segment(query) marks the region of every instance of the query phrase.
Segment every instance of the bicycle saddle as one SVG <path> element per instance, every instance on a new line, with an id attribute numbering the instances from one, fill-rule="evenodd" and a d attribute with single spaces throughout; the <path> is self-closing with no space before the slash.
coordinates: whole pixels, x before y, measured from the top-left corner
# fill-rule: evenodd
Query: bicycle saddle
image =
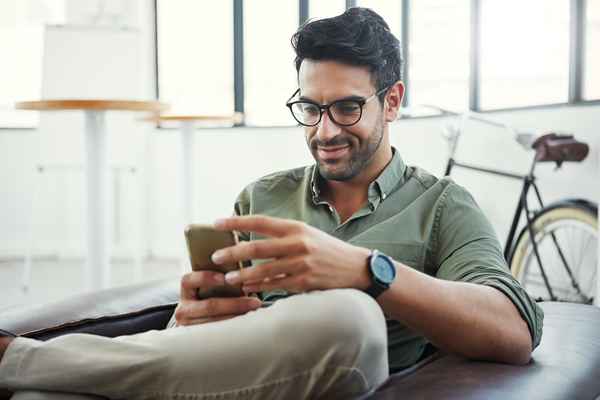
<path id="1" fill-rule="evenodd" d="M 559 166 L 565 161 L 570 161 L 579 162 L 585 159 L 589 152 L 589 147 L 586 143 L 576 140 L 573 135 L 569 135 L 553 133 L 548 133 L 539 137 L 533 142 L 532 147 L 536 152 L 536 161 L 540 162 L 551 161 L 556 162 Z"/>

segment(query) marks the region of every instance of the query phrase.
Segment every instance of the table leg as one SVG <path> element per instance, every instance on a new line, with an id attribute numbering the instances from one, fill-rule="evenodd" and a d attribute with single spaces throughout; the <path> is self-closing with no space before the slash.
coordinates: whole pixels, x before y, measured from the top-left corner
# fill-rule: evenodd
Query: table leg
<path id="1" fill-rule="evenodd" d="M 87 256 L 85 264 L 86 289 L 91 290 L 96 290 L 108 287 L 110 279 L 110 269 L 108 248 L 109 244 L 108 213 L 109 200 L 108 195 L 108 165 L 107 136 L 105 126 L 105 111 L 85 110 L 85 153 L 86 171 L 85 175 L 87 215 L 86 224 L 86 249 Z"/>
<path id="2" fill-rule="evenodd" d="M 138 246 L 137 247 L 138 256 L 134 268 L 134 282 L 141 282 L 143 277 L 143 264 L 145 256 L 153 257 L 153 233 L 155 229 L 154 211 L 153 207 L 154 203 L 154 180 L 156 175 L 154 167 L 155 153 L 155 127 L 150 127 L 144 136 L 144 155 L 143 164 L 140 182 L 139 201 L 137 204 L 141 204 L 140 211 L 138 215 L 139 222 L 138 227 L 139 235 L 137 235 Z"/>
<path id="3" fill-rule="evenodd" d="M 596 283 L 596 291 L 594 297 L 594 305 L 600 306 L 600 223 L 598 229 L 598 237 L 597 260 Z M 600 159 L 600 148 L 597 151 L 597 159 Z M 600 205 L 600 193 L 597 199 L 597 204 Z M 600 178 L 600 164 L 599 162 L 598 173 L 599 180 Z"/>
<path id="4" fill-rule="evenodd" d="M 182 261 L 181 265 L 183 273 L 187 273 L 189 269 L 187 250 L 184 244 L 183 237 L 183 231 L 188 224 L 194 222 L 193 209 L 195 203 L 194 196 L 194 174 L 193 165 L 194 123 L 191 121 L 182 121 L 181 130 L 181 156 L 182 161 L 181 165 L 182 181 L 181 189 L 182 202 L 181 206 L 182 214 L 182 223 L 180 231 L 180 235 L 182 239 L 181 243 Z"/>
<path id="5" fill-rule="evenodd" d="M 182 154 L 182 172 L 183 182 L 182 189 L 184 224 L 186 225 L 193 222 L 194 191 L 193 190 L 194 179 L 193 174 L 193 136 L 194 132 L 193 127 L 193 122 L 187 121 L 183 121 L 182 124 L 181 134 Z"/>
<path id="6" fill-rule="evenodd" d="M 597 262 L 596 281 L 596 292 L 595 292 L 593 304 L 596 306 L 600 307 L 600 230 L 599 228 L 598 234 L 598 238 L 599 238 L 598 242 L 597 257 Z"/>

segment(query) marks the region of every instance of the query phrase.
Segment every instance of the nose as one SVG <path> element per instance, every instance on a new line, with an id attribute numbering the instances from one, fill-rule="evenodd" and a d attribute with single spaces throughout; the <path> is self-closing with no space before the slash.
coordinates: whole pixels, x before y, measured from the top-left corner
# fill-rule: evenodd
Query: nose
<path id="1" fill-rule="evenodd" d="M 339 134 L 341 130 L 339 126 L 332 121 L 328 113 L 324 112 L 322 116 L 321 120 L 317 126 L 316 136 L 320 141 L 325 142 L 330 140 Z"/>

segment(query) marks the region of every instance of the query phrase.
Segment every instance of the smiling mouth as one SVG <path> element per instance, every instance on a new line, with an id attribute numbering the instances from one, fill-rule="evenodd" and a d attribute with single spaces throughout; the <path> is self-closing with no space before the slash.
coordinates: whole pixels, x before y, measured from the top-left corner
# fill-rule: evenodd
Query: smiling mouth
<path id="1" fill-rule="evenodd" d="M 350 145 L 344 145 L 342 146 L 321 147 L 317 147 L 317 152 L 320 159 L 326 160 L 330 160 L 339 158 L 346 154 L 350 150 Z"/>

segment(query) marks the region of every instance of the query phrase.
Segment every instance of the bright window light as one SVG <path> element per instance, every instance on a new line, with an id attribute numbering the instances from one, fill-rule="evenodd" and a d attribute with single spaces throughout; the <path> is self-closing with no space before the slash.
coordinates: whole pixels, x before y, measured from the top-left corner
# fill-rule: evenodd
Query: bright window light
<path id="1" fill-rule="evenodd" d="M 0 52 L 3 56 L 0 65 L 0 127 L 19 128 L 36 126 L 38 122 L 38 116 L 36 112 L 30 111 L 18 111 L 14 109 L 15 102 L 19 101 L 36 100 L 41 97 L 41 90 L 43 43 L 43 32 L 45 24 L 63 24 L 65 20 L 65 0 L 49 0 L 33 2 L 29 2 L 18 0 L 2 0 L 0 15 Z"/>
<path id="2" fill-rule="evenodd" d="M 310 0 L 309 3 L 309 19 L 319 19 L 337 16 L 345 11 L 345 0 Z"/>
<path id="3" fill-rule="evenodd" d="M 233 66 L 233 14 L 232 1 L 219 1 L 208 3 L 201 1 L 173 1 L 159 0 L 157 4 L 158 60 L 159 99 L 171 104 L 170 114 L 231 115 L 234 110 Z"/>
<path id="4" fill-rule="evenodd" d="M 585 50 L 584 54 L 585 60 L 584 66 L 583 97 L 587 100 L 600 100 L 600 9 L 600 1 L 596 0 L 587 0 L 585 31 Z"/>
<path id="5" fill-rule="evenodd" d="M 298 86 L 294 64 L 294 52 L 290 42 L 291 37 L 298 27 L 298 7 L 290 7 L 290 3 L 278 0 L 253 0 L 244 10 L 244 49 L 245 109 L 247 125 L 292 125 L 296 124 L 284 103 Z M 265 24 L 265 15 L 278 15 L 270 20 Z"/>
<path id="6" fill-rule="evenodd" d="M 569 58 L 569 0 L 481 0 L 481 78 L 480 107 L 486 110 L 568 102 Z"/>
<path id="7" fill-rule="evenodd" d="M 410 16 L 408 84 L 408 99 L 410 106 L 431 105 L 462 112 L 468 108 L 469 88 L 470 14 L 470 0 L 420 0 L 411 2 Z"/>

